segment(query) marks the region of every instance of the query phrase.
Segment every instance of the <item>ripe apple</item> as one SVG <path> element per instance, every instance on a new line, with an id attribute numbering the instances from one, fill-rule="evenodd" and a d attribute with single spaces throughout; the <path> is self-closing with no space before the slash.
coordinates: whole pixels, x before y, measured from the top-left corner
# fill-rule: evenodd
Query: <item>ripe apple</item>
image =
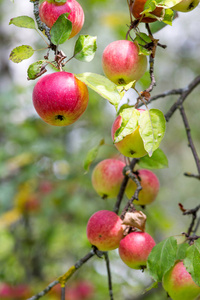
<path id="1" fill-rule="evenodd" d="M 191 276 L 187 271 L 183 263 L 183 261 L 179 261 L 167 272 L 166 272 L 163 278 L 163 287 L 167 292 L 172 299 L 175 300 L 195 300 L 200 293 L 200 287 L 196 285 Z"/>
<path id="2" fill-rule="evenodd" d="M 42 22 L 46 24 L 49 28 L 51 28 L 61 14 L 68 13 L 69 13 L 68 19 L 72 22 L 72 30 L 71 34 L 69 38 L 71 38 L 77 34 L 79 33 L 79 32 L 82 28 L 84 21 L 84 13 L 82 8 L 80 4 L 75 0 L 69 0 L 61 2 L 57 2 L 53 0 L 43 0 L 39 6 L 39 15 Z"/>
<path id="3" fill-rule="evenodd" d="M 36 212 L 40 210 L 41 205 L 39 197 L 39 195 L 35 194 L 31 194 L 27 199 L 25 203 L 24 204 L 24 211 L 29 212 Z"/>
<path id="4" fill-rule="evenodd" d="M 146 71 L 147 67 L 147 59 L 145 55 L 139 55 L 139 48 L 137 44 L 131 41 L 125 40 L 119 40 L 111 43 L 106 47 L 103 53 L 102 60 L 102 67 L 105 74 L 111 81 L 118 85 L 125 85 L 134 80 L 138 81 L 142 77 Z"/>
<path id="5" fill-rule="evenodd" d="M 87 237 L 91 244 L 95 246 L 100 250 L 103 251 L 107 251 L 112 250 L 118 248 L 120 241 L 123 237 L 123 232 L 122 221 L 118 215 L 111 211 L 105 210 L 100 210 L 102 211 L 98 211 L 91 216 L 87 224 Z"/>
<path id="6" fill-rule="evenodd" d="M 134 269 L 140 269 L 146 267 L 147 260 L 150 253 L 152 249 L 155 245 L 155 241 L 154 240 L 148 233 L 144 232 L 132 232 L 127 235 L 120 241 L 119 248 L 119 253 L 120 257 L 125 264 Z"/>
<path id="7" fill-rule="evenodd" d="M 84 280 L 77 282 L 71 286 L 67 286 L 69 287 L 66 289 L 65 295 L 66 299 L 71 300 L 84 300 L 94 299 L 94 287 L 92 283 L 89 281 Z"/>
<path id="8" fill-rule="evenodd" d="M 139 132 L 139 125 L 136 130 L 130 134 L 124 137 L 124 139 L 117 143 L 115 143 L 115 145 L 119 152 L 125 156 L 130 157 L 138 158 L 146 155 L 147 153 L 144 147 L 144 144 Z M 114 135 L 118 128 L 120 128 L 122 121 L 122 117 L 119 115 L 115 120 L 112 126 L 111 133 L 113 141 L 114 141 Z M 141 113 L 146 110 L 140 109 L 137 110 Z"/>
<path id="9" fill-rule="evenodd" d="M 144 10 L 145 2 L 146 4 L 147 0 L 134 0 L 133 4 L 131 6 L 131 11 L 135 19 L 139 19 L 140 21 L 145 23 L 149 23 L 157 21 L 157 19 L 155 18 L 142 16 L 141 14 Z M 161 7 L 156 7 L 156 9 L 154 11 L 150 12 L 152 15 L 158 16 L 156 17 L 161 17 L 161 16 L 163 12 L 163 8 Z"/>
<path id="10" fill-rule="evenodd" d="M 27 299 L 30 295 L 30 289 L 27 285 L 23 284 L 15 285 L 15 286 L 5 283 L 1 283 L 0 286 L 0 299 L 20 299 L 18 300 Z"/>
<path id="11" fill-rule="evenodd" d="M 192 10 L 197 7 L 198 3 L 199 5 L 200 0 L 183 0 L 177 4 L 176 5 L 172 7 L 172 9 L 180 12 L 188 12 Z"/>
<path id="12" fill-rule="evenodd" d="M 122 172 L 124 167 L 125 167 L 125 163 L 119 160 L 115 159 L 106 159 L 97 164 L 92 173 L 92 184 L 97 193 L 104 199 L 107 198 L 113 198 L 117 196 L 119 192 L 120 188 L 122 182 L 124 177 Z"/>
<path id="13" fill-rule="evenodd" d="M 141 182 L 142 189 L 139 193 L 139 200 L 135 200 L 134 203 L 138 205 L 146 205 L 152 203 L 155 199 L 159 191 L 159 181 L 157 177 L 152 171 L 145 169 L 141 169 L 139 170 L 138 171 L 138 175 L 141 180 L 140 184 Z M 133 180 L 129 179 L 125 192 L 128 198 L 130 199 L 134 194 L 137 187 L 136 183 Z"/>
<path id="14" fill-rule="evenodd" d="M 33 91 L 33 104 L 37 112 L 42 119 L 47 123 L 51 125 L 60 126 L 65 126 L 74 123 L 83 113 L 87 107 L 88 103 L 89 96 L 87 86 L 82 82 L 75 77 L 74 74 L 66 72 L 55 72 L 57 73 L 48 74 L 40 78 L 36 84 Z"/>

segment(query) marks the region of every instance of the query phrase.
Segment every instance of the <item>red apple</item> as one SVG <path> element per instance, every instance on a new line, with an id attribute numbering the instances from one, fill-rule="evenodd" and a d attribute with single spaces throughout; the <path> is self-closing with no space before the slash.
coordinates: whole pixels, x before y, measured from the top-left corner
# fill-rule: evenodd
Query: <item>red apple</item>
<path id="1" fill-rule="evenodd" d="M 84 280 L 77 282 L 71 286 L 70 285 L 67 289 L 66 287 L 66 294 L 65 292 L 66 299 L 71 300 L 85 300 L 94 299 L 94 287 L 92 283 L 88 281 Z"/>
<path id="2" fill-rule="evenodd" d="M 138 81 L 142 77 L 146 71 L 147 65 L 147 59 L 145 55 L 139 55 L 139 48 L 137 44 L 131 41 L 125 40 L 119 40 L 111 43 L 106 47 L 103 53 L 102 60 L 102 64 L 103 70 L 106 76 L 117 85 L 125 85 L 134 80 Z"/>
<path id="3" fill-rule="evenodd" d="M 50 74 L 46 75 L 40 78 L 36 84 L 33 91 L 33 103 L 36 110 L 40 117 L 47 123 L 51 125 L 60 126 L 65 126 L 74 123 L 83 113 L 87 107 L 89 98 L 87 86 L 82 82 L 75 77 L 74 74 L 66 72 L 57 72 Z"/>
<path id="4" fill-rule="evenodd" d="M 35 194 L 33 194 L 29 196 L 24 204 L 24 211 L 29 212 L 35 212 L 39 211 L 41 205 L 39 197 L 39 195 Z"/>
<path id="5" fill-rule="evenodd" d="M 152 171 L 145 169 L 141 169 L 139 170 L 138 171 L 138 175 L 141 180 L 140 184 L 141 182 L 142 189 L 139 193 L 139 200 L 135 200 L 134 203 L 140 205 L 146 205 L 152 203 L 155 199 L 159 191 L 159 181 L 157 177 Z M 130 199 L 134 194 L 137 187 L 136 183 L 133 180 L 129 179 L 125 192 L 128 198 Z"/>
<path id="6" fill-rule="evenodd" d="M 169 295 L 173 300 L 195 300 L 200 293 L 200 287 L 196 285 L 191 276 L 187 271 L 183 263 L 183 261 L 179 261 L 167 272 L 166 272 L 163 278 L 163 286 Z"/>
<path id="7" fill-rule="evenodd" d="M 118 215 L 111 211 L 106 210 L 102 210 L 93 214 L 90 218 L 87 224 L 87 237 L 91 244 L 95 246 L 100 250 L 103 251 L 107 251 L 112 250 L 118 248 L 120 241 L 121 240 L 123 236 L 123 232 L 122 221 Z"/>
<path id="8" fill-rule="evenodd" d="M 64 0 L 63 2 L 57 2 L 53 0 L 45 0 L 40 4 L 39 9 L 39 15 L 42 22 L 46 24 L 49 28 L 51 28 L 60 15 L 65 13 L 69 13 L 68 19 L 72 22 L 72 30 L 71 34 L 69 38 L 71 38 L 77 34 L 79 33 L 79 32 L 82 28 L 84 21 L 84 13 L 82 8 L 80 4 L 75 0 L 67 0 L 64 4 Z"/>
<path id="9" fill-rule="evenodd" d="M 180 12 L 188 12 L 192 10 L 197 7 L 200 1 L 200 0 L 182 0 L 182 1 L 175 5 L 176 6 L 170 7 L 173 9 Z"/>
<path id="10" fill-rule="evenodd" d="M 125 165 L 126 164 L 121 161 L 116 159 L 106 159 L 97 164 L 92 173 L 92 184 L 97 193 L 104 199 L 107 198 L 116 197 L 118 194 L 124 177 L 122 172 Z"/>
<path id="11" fill-rule="evenodd" d="M 146 155 L 147 153 L 145 149 L 144 148 L 144 144 L 139 132 L 139 125 L 136 130 L 130 134 L 125 137 L 124 139 L 117 143 L 115 143 L 115 145 L 119 152 L 125 156 L 130 157 L 138 158 Z M 119 115 L 115 120 L 112 126 L 111 133 L 113 141 L 114 141 L 114 135 L 118 128 L 120 128 L 122 121 L 122 117 Z M 146 110 L 140 109 L 137 110 L 141 113 Z"/>
<path id="12" fill-rule="evenodd" d="M 17 299 L 21 300 L 23 299 L 27 299 L 30 295 L 30 289 L 27 285 L 23 284 L 16 285 L 14 286 L 6 283 L 2 283 L 0 286 L 0 299 L 12 299 L 10 300 Z"/>
<path id="13" fill-rule="evenodd" d="M 140 269 L 145 267 L 147 262 L 148 257 L 152 249 L 155 245 L 155 241 L 153 239 L 148 233 L 144 232 L 131 232 L 120 241 L 119 248 L 119 255 L 123 262 L 131 268 L 136 269 Z"/>
<path id="14" fill-rule="evenodd" d="M 144 10 L 145 2 L 146 4 L 147 0 L 134 0 L 132 5 L 131 7 L 131 11 L 135 19 L 139 19 L 140 21 L 145 23 L 149 23 L 157 21 L 157 19 L 152 17 L 145 17 L 145 14 L 142 18 L 142 14 L 141 14 Z M 163 8 L 161 7 L 156 7 L 156 9 L 149 13 L 158 17 L 162 17 L 161 16 L 163 12 Z"/>

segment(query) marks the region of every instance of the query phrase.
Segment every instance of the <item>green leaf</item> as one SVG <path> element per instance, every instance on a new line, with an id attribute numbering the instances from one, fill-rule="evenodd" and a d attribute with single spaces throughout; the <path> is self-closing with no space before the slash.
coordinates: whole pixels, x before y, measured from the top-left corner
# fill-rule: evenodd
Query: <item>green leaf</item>
<path id="1" fill-rule="evenodd" d="M 78 74 L 76 76 L 78 79 L 85 83 L 88 87 L 92 89 L 104 98 L 108 100 L 110 103 L 114 105 L 116 110 L 121 99 L 120 94 L 117 89 L 117 85 L 112 82 L 104 76 L 98 74 L 87 72 L 86 73 Z"/>
<path id="2" fill-rule="evenodd" d="M 68 39 L 69 39 L 72 29 L 72 22 L 66 17 L 70 14 L 66 13 L 68 14 L 63 14 L 59 16 L 59 17 L 53 25 L 50 32 L 51 36 L 51 40 L 54 45 L 58 45 L 63 43 Z"/>
<path id="3" fill-rule="evenodd" d="M 27 69 L 28 78 L 29 80 L 33 80 L 37 78 L 39 73 L 40 73 L 42 68 L 43 68 L 46 63 L 46 61 L 45 60 L 42 60 L 35 62 L 29 66 L 28 71 Z"/>
<path id="4" fill-rule="evenodd" d="M 85 172 L 86 174 L 89 170 L 89 168 L 91 164 L 95 159 L 97 156 L 99 149 L 103 144 L 104 146 L 104 139 L 102 139 L 97 146 L 93 147 L 88 153 L 86 158 L 84 162 L 84 169 L 87 171 Z"/>
<path id="5" fill-rule="evenodd" d="M 143 157 L 141 157 L 138 163 L 139 164 L 141 168 L 156 169 L 167 168 L 168 166 L 168 160 L 166 156 L 162 150 L 158 148 L 153 153 L 151 157 L 150 157 L 147 155 Z"/>
<path id="6" fill-rule="evenodd" d="M 115 132 L 114 143 L 118 143 L 119 141 L 123 140 L 124 137 L 130 134 L 136 130 L 138 126 L 138 119 L 140 115 L 140 113 L 137 109 L 133 108 L 125 108 L 120 114 L 120 115 L 122 118 L 122 122 L 120 128 Z"/>
<path id="7" fill-rule="evenodd" d="M 173 237 L 169 237 L 155 246 L 153 248 L 148 258 L 147 265 L 147 267 L 151 276 L 152 276 L 155 281 L 162 281 L 162 278 L 165 273 L 174 265 L 176 259 L 177 247 L 177 242 L 175 238 Z"/>
<path id="8" fill-rule="evenodd" d="M 182 243 L 184 244 L 180 244 L 178 245 L 177 254 L 176 260 L 183 260 L 185 258 L 187 249 L 189 249 L 187 248 L 191 246 L 190 245 L 186 243 Z"/>
<path id="9" fill-rule="evenodd" d="M 160 110 L 156 109 L 150 109 L 140 114 L 138 121 L 139 127 L 140 125 L 139 131 L 144 143 L 144 147 L 147 152 L 148 152 L 149 156 L 152 156 L 153 152 L 158 148 L 164 136 L 165 132 L 165 125 L 166 123 L 165 118 L 163 114 Z"/>
<path id="10" fill-rule="evenodd" d="M 12 24 L 18 27 L 33 29 L 36 29 L 35 23 L 33 19 L 31 17 L 25 16 L 21 16 L 13 18 L 12 18 L 9 23 L 9 25 Z"/>
<path id="11" fill-rule="evenodd" d="M 31 57 L 34 53 L 34 51 L 32 47 L 28 45 L 24 45 L 17 47 L 12 50 L 10 54 L 9 59 L 13 61 L 14 63 L 18 63 L 22 61 Z"/>
<path id="12" fill-rule="evenodd" d="M 150 43 L 152 42 L 149 36 L 144 33 L 136 33 L 136 38 L 133 40 L 138 43 L 139 49 L 139 54 L 148 55 L 152 52 L 151 51 L 145 48 L 146 44 Z"/>
<path id="13" fill-rule="evenodd" d="M 195 241 L 194 244 L 189 247 L 186 252 L 186 257 L 184 260 L 184 264 L 187 270 L 191 275 L 193 279 L 198 286 L 200 286 L 200 248 L 200 239 L 199 239 Z"/>
<path id="14" fill-rule="evenodd" d="M 163 17 L 163 22 L 167 24 L 168 25 L 172 25 L 173 17 L 174 17 L 174 13 L 172 9 L 166 9 L 165 12 L 164 19 Z"/>
<path id="15" fill-rule="evenodd" d="M 74 57 L 80 61 L 89 62 L 93 59 L 97 48 L 96 41 L 97 37 L 95 35 L 95 37 L 87 35 L 80 35 L 77 41 L 76 42 L 74 52 Z"/>

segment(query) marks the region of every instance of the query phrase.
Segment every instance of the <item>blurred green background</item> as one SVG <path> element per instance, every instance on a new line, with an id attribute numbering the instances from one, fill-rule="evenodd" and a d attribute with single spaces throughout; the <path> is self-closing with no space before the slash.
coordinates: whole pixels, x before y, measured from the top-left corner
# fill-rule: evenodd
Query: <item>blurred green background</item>
<path id="1" fill-rule="evenodd" d="M 44 56 L 46 51 L 36 51 L 34 57 L 19 64 L 15 64 L 9 60 L 10 51 L 15 47 L 24 44 L 30 45 L 35 49 L 45 48 L 45 43 L 34 30 L 19 28 L 9 24 L 10 18 L 23 15 L 33 16 L 33 4 L 24 0 L 17 0 L 13 2 L 6 0 L 0 0 L 0 68 L 1 72 L 0 87 L 0 139 L 1 143 L 0 156 L 0 290 L 6 282 L 10 286 L 20 286 L 24 293 L 16 292 L 12 299 L 23 299 L 38 292 L 64 272 L 91 249 L 86 237 L 86 225 L 89 218 L 95 211 L 102 209 L 112 209 L 116 199 L 102 200 L 94 191 L 91 184 L 91 173 L 95 165 L 103 159 L 119 155 L 112 143 L 110 130 L 116 114 L 113 107 L 91 90 L 88 108 L 81 118 L 71 126 L 57 128 L 44 123 L 35 113 L 32 103 L 32 90 L 36 81 L 27 81 L 27 69 L 30 64 Z M 185 208 L 193 208 L 199 204 L 200 185 L 198 180 L 184 177 L 183 172 L 197 173 L 195 163 L 188 145 L 181 117 L 177 111 L 167 125 L 166 135 L 160 146 L 169 159 L 169 169 L 154 170 L 160 181 L 161 188 L 156 201 L 144 210 L 147 216 L 147 231 L 158 242 L 171 235 L 179 237 L 189 226 L 190 218 L 182 215 L 177 203 L 181 202 Z M 166 49 L 158 48 L 155 63 L 155 74 L 157 85 L 154 89 L 152 95 L 175 88 L 185 87 L 200 72 L 200 41 L 199 37 L 200 17 L 200 6 L 193 11 L 185 14 L 181 12 L 171 27 L 167 26 L 155 34 L 155 38 L 160 39 L 160 43 L 168 45 Z M 91 72 L 102 74 L 101 55 L 107 44 L 118 39 L 125 39 L 129 15 L 126 1 L 90 0 L 86 1 L 80 0 L 85 13 L 85 23 L 81 33 L 97 36 L 97 50 L 94 60 L 89 63 L 83 63 L 74 59 L 68 63 L 66 70 L 74 73 Z M 151 284 L 151 279 L 146 272 L 136 271 L 129 268 L 120 261 L 117 250 L 110 253 L 115 300 L 154 299 L 162 300 L 167 299 L 167 295 L 160 287 L 144 294 L 141 293 Z M 67 285 L 69 290 L 67 300 L 89 299 L 102 300 L 109 299 L 105 263 L 102 259 L 94 257 L 74 274 Z M 199 111 L 200 107 L 199 101 L 200 87 L 197 87 L 184 104 L 189 120 L 196 149 L 200 155 Z M 97 158 L 92 164 L 88 173 L 82 168 L 88 151 L 99 143 L 103 137 L 106 144 L 100 148 Z M 152 103 L 149 107 L 161 109 L 165 114 L 178 97 L 174 96 L 161 99 Z M 76 37 L 61 46 L 68 58 L 72 55 Z M 136 87 L 140 91 L 148 87 L 149 77 L 148 72 Z M 43 298 L 53 300 L 60 299 L 58 288 Z M 81 284 L 85 284 L 86 298 L 82 295 L 80 299 L 75 295 Z M 129 97 L 131 103 L 135 103 L 137 96 L 133 90 Z M 125 197 L 122 206 L 127 202 Z"/>

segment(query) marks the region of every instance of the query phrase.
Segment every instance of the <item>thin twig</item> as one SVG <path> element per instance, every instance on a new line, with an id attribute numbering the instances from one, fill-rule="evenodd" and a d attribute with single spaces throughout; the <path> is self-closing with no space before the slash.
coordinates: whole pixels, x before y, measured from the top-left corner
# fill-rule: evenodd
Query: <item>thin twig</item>
<path id="1" fill-rule="evenodd" d="M 136 210 L 133 204 L 134 199 L 135 200 L 138 200 L 139 193 L 142 189 L 142 187 L 138 178 L 132 171 L 132 170 L 127 168 L 127 170 L 126 175 L 130 178 L 136 183 L 137 187 L 133 196 L 129 200 L 123 210 L 121 214 L 120 218 L 123 220 L 127 211 L 130 210 L 133 212 L 133 211 L 137 211 Z"/>
<path id="2" fill-rule="evenodd" d="M 117 215 L 119 212 L 120 206 L 122 201 L 125 190 L 126 187 L 129 179 L 129 175 L 128 177 L 124 172 L 124 178 L 120 188 L 120 190 L 117 197 L 117 200 L 113 209 L 113 213 L 114 211 Z M 132 160 L 130 164 L 130 169 L 133 170 L 136 164 L 136 163 L 140 160 L 135 158 L 133 159 Z"/>
<path id="3" fill-rule="evenodd" d="M 45 288 L 45 289 L 36 295 L 32 297 L 27 299 L 28 300 L 36 300 L 42 297 L 48 293 L 55 285 L 59 284 L 59 282 L 60 281 L 56 280 L 52 282 Z"/>
<path id="4" fill-rule="evenodd" d="M 167 122 L 168 122 L 170 118 L 171 118 L 174 113 L 185 100 L 189 95 L 200 83 L 200 75 L 199 75 L 185 88 L 181 94 L 181 95 L 178 99 L 171 107 L 167 113 L 165 114 L 165 118 Z"/>
<path id="5" fill-rule="evenodd" d="M 196 225 L 193 231 L 193 234 L 194 236 L 197 231 L 200 225 L 200 217 L 199 217 L 196 223 Z"/>
<path id="6" fill-rule="evenodd" d="M 65 286 L 63 287 L 61 287 L 61 300 L 65 300 Z"/>
<path id="7" fill-rule="evenodd" d="M 49 284 L 44 290 L 40 292 L 36 295 L 32 297 L 27 299 L 28 300 L 36 300 L 42 297 L 48 293 L 54 286 L 60 283 L 63 287 L 67 281 L 75 272 L 77 270 L 85 263 L 91 258 L 95 255 L 96 255 L 96 251 L 93 249 L 88 253 L 85 256 L 79 260 L 63 275 L 58 278 L 58 280 L 56 280 Z M 99 257 L 100 253 L 98 255 Z M 102 254 L 104 253 L 103 251 Z"/>
<path id="8" fill-rule="evenodd" d="M 108 252 L 105 252 L 104 255 L 106 263 L 107 272 L 108 278 L 108 282 L 109 292 L 110 300 L 114 300 L 113 294 L 112 283 L 112 279 L 111 275 L 110 264 L 109 259 Z"/>
<path id="9" fill-rule="evenodd" d="M 180 113 L 182 117 L 186 132 L 188 141 L 188 145 L 191 149 L 193 155 L 197 168 L 197 170 L 200 177 L 200 161 L 195 147 L 193 142 L 191 134 L 191 130 L 189 124 L 184 108 L 182 104 L 179 107 Z"/>
<path id="10" fill-rule="evenodd" d="M 181 203 L 179 203 L 179 206 L 181 210 L 183 213 L 183 215 L 192 215 L 192 220 L 188 229 L 187 233 L 184 233 L 188 240 L 189 237 L 190 239 L 191 240 L 192 240 L 192 237 L 190 238 L 190 236 L 192 232 L 195 233 L 196 233 L 198 227 L 196 225 L 195 230 L 194 227 L 197 216 L 198 209 L 199 211 L 200 209 L 200 205 L 199 205 L 196 207 L 192 209 L 185 209 Z M 198 221 L 198 225 L 199 227 L 199 219 Z"/>
<path id="11" fill-rule="evenodd" d="M 193 174 L 188 172 L 185 172 L 184 175 L 188 177 L 195 178 L 199 180 L 200 180 L 200 175 Z"/>

